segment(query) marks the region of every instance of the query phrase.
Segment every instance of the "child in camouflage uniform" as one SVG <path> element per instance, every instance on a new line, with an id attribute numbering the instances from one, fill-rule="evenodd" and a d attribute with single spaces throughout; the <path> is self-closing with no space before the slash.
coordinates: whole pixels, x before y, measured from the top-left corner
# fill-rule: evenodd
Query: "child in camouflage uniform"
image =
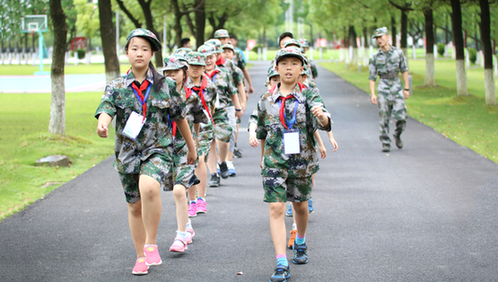
<path id="1" fill-rule="evenodd" d="M 214 139 L 214 124 L 213 115 L 215 111 L 215 103 L 217 98 L 216 87 L 204 74 L 206 64 L 204 55 L 198 52 L 191 52 L 186 56 L 189 66 L 189 75 L 185 84 L 185 87 L 197 95 L 200 99 L 206 120 L 201 122 L 198 134 L 198 142 L 197 153 L 199 157 L 199 164 L 195 172 L 201 182 L 188 190 L 190 204 L 189 202 L 188 213 L 189 217 L 194 217 L 201 213 L 207 213 L 207 204 L 205 199 L 205 195 L 207 179 L 207 170 L 205 161 L 208 157 L 210 149 Z"/>
<path id="2" fill-rule="evenodd" d="M 273 89 L 262 96 L 250 118 L 249 125 L 251 146 L 257 147 L 261 138 L 264 152 L 262 159 L 263 186 L 265 191 L 264 201 L 269 202 L 270 208 L 270 228 L 278 264 L 269 281 L 286 281 L 290 276 L 290 270 L 286 255 L 286 242 L 284 214 L 286 201 L 293 202 L 298 232 L 293 248 L 294 254 L 292 261 L 296 264 L 304 264 L 308 262 L 307 248 L 305 238 L 308 221 L 308 200 L 311 196 L 311 177 L 318 169 L 318 159 L 313 135 L 316 129 L 331 131 L 330 115 L 326 110 L 317 88 L 304 88 L 297 83 L 298 77 L 302 72 L 305 60 L 301 53 L 295 48 L 286 48 L 278 51 L 275 59 L 276 69 L 280 75 L 281 82 Z"/>
<path id="3" fill-rule="evenodd" d="M 379 138 L 383 147 L 382 152 L 389 152 L 391 140 L 389 136 L 389 121 L 392 114 L 396 122 L 396 128 L 393 136 L 397 147 L 401 149 L 403 146 L 400 136 L 406 127 L 407 116 L 407 109 L 405 100 L 410 96 L 409 87 L 408 70 L 405 57 L 402 50 L 390 45 L 387 27 L 383 27 L 375 30 L 373 37 L 379 45 L 379 50 L 370 58 L 369 65 L 369 79 L 372 105 L 378 104 L 379 108 L 380 132 Z M 380 77 L 378 87 L 377 85 L 378 99 L 375 93 L 375 87 L 377 76 Z M 398 72 L 401 72 L 404 80 L 404 90 L 399 77 Z"/>
<path id="4" fill-rule="evenodd" d="M 100 104 L 94 116 L 98 119 L 97 134 L 104 139 L 108 136 L 108 126 L 111 122 L 113 117 L 116 117 L 116 137 L 114 166 L 118 171 L 128 205 L 128 214 L 130 230 L 137 254 L 137 258 L 132 274 L 147 274 L 150 265 L 160 265 L 162 262 L 156 242 L 156 237 L 161 214 L 161 207 L 160 188 L 167 190 L 173 190 L 173 158 L 172 153 L 173 139 L 169 124 L 170 120 L 177 122 L 178 128 L 184 137 L 188 148 L 187 159 L 189 164 L 194 164 L 196 157 L 195 146 L 185 116 L 185 107 L 184 98 L 176 89 L 175 81 L 166 79 L 157 72 L 150 61 L 154 52 L 160 51 L 161 44 L 153 33 L 144 29 L 136 29 L 129 34 L 125 48 L 131 67 L 126 76 L 115 79 L 107 85 Z"/>
<path id="5" fill-rule="evenodd" d="M 316 81 L 316 79 L 318 76 L 318 71 L 316 65 L 313 60 L 309 59 L 309 66 L 311 74 L 312 75 L 308 78 L 311 79 L 312 79 Z M 306 38 L 300 38 L 299 41 L 303 50 L 303 54 L 307 55 L 306 54 L 306 53 L 309 48 L 309 44 Z"/>
<path id="6" fill-rule="evenodd" d="M 175 183 L 173 191 L 176 207 L 177 222 L 178 228 L 176 237 L 170 248 L 171 252 L 185 252 L 188 248 L 188 244 L 192 243 L 192 239 L 195 234 L 188 216 L 188 211 L 186 191 L 200 182 L 194 173 L 197 166 L 197 161 L 193 164 L 187 164 L 187 148 L 185 140 L 180 132 L 177 132 L 176 122 L 172 122 L 172 129 L 174 144 L 174 165 L 175 169 L 174 174 Z M 164 59 L 164 66 L 162 70 L 165 76 L 176 80 L 177 91 L 186 97 L 186 119 L 188 123 L 194 140 L 198 142 L 198 138 L 199 126 L 201 122 L 208 122 L 207 117 L 204 113 L 202 104 L 198 95 L 184 85 L 187 78 L 188 63 L 184 56 L 178 55 L 174 55 Z"/>

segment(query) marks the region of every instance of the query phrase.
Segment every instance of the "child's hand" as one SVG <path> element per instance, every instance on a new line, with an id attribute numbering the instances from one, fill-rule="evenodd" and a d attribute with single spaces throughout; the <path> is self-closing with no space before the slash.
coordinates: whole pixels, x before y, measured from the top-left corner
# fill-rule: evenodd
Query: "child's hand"
<path id="1" fill-rule="evenodd" d="M 322 144 L 323 145 L 319 145 L 318 147 L 320 154 L 321 158 L 324 159 L 327 155 L 327 151 L 324 145 Z"/>
<path id="2" fill-rule="evenodd" d="M 258 147 L 259 143 L 259 141 L 256 137 L 256 134 L 254 133 L 249 133 L 249 142 L 252 147 Z"/>
<path id="3" fill-rule="evenodd" d="M 338 149 L 338 145 L 335 139 L 332 138 L 328 140 L 330 141 L 330 142 L 334 148 L 333 152 L 336 152 Z"/>
<path id="4" fill-rule="evenodd" d="M 197 158 L 197 154 L 196 150 L 188 150 L 187 155 L 187 164 L 191 165 L 195 164 L 195 162 Z"/>
<path id="5" fill-rule="evenodd" d="M 245 109 L 240 110 L 242 111 L 235 111 L 235 114 L 236 118 L 240 119 L 242 117 L 243 113 L 243 110 Z"/>
<path id="6" fill-rule="evenodd" d="M 322 108 L 318 106 L 316 106 L 312 108 L 312 112 L 315 117 L 321 122 L 319 123 L 325 124 L 328 120 L 328 118 L 324 113 Z"/>
<path id="7" fill-rule="evenodd" d="M 105 124 L 99 123 L 97 128 L 97 132 L 99 136 L 99 137 L 103 138 L 107 138 L 108 136 L 108 130 L 107 126 L 103 125 Z"/>

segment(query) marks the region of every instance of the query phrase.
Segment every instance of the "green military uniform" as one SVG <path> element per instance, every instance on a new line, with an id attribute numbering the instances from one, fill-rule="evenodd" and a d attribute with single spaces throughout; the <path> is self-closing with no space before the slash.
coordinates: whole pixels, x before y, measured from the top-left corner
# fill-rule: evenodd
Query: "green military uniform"
<path id="1" fill-rule="evenodd" d="M 382 143 L 390 145 L 391 140 L 389 136 L 389 121 L 392 114 L 396 122 L 396 127 L 394 135 L 399 137 L 406 127 L 407 116 L 407 109 L 403 92 L 403 86 L 399 77 L 399 72 L 402 73 L 408 71 L 406 60 L 402 50 L 390 45 L 390 50 L 385 52 L 380 49 L 370 58 L 369 65 L 369 80 L 376 81 L 378 75 L 380 77 L 377 89 L 378 96 L 377 100 L 379 108 L 380 130 L 380 134 L 379 138 Z M 387 28 L 380 28 L 375 31 L 374 38 L 387 33 Z"/>
<path id="2" fill-rule="evenodd" d="M 127 75 L 111 81 L 106 87 L 99 106 L 94 116 L 98 118 L 101 113 L 105 113 L 112 117 L 116 117 L 116 133 L 114 166 L 121 176 L 127 202 L 132 203 L 136 202 L 141 198 L 138 189 L 138 181 L 134 183 L 142 173 L 154 178 L 159 182 L 164 190 L 172 190 L 173 186 L 172 166 L 173 162 L 172 150 L 173 142 L 170 125 L 170 121 L 181 121 L 185 116 L 185 99 L 176 89 L 176 84 L 173 80 L 165 79 L 162 89 L 158 92 L 154 91 L 152 70 L 148 69 L 146 79 L 151 86 L 150 93 L 146 101 L 147 109 L 145 122 L 135 141 L 122 134 L 124 127 L 132 112 L 143 114 L 143 108 L 132 89 L 132 84 L 135 80 L 131 70 Z"/>

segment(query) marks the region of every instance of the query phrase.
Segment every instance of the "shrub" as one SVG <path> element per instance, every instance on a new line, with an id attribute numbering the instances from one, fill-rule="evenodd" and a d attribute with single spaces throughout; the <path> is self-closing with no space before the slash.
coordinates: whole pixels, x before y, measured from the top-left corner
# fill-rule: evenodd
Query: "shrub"
<path id="1" fill-rule="evenodd" d="M 83 49 L 78 49 L 77 52 L 78 59 L 80 59 L 80 60 L 85 58 L 86 54 L 86 51 Z"/>
<path id="2" fill-rule="evenodd" d="M 469 56 L 469 59 L 471 63 L 475 64 L 477 59 L 477 51 L 473 48 L 467 48 Z"/>
<path id="3" fill-rule="evenodd" d="M 445 48 L 445 44 L 443 43 L 438 43 L 437 46 L 437 51 L 440 56 L 444 56 Z"/>

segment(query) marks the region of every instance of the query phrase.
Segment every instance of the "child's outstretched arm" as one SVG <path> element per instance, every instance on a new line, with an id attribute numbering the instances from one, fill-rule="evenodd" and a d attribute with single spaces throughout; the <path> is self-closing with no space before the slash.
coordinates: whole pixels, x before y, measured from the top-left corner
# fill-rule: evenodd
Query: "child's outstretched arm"
<path id="1" fill-rule="evenodd" d="M 257 147 L 259 144 L 259 140 L 257 139 L 256 134 L 257 124 L 255 123 L 250 123 L 249 128 L 249 142 L 252 147 Z"/>
<path id="2" fill-rule="evenodd" d="M 101 113 L 99 116 L 98 121 L 97 132 L 100 138 L 107 138 L 108 136 L 108 126 L 111 122 L 112 121 L 112 117 L 106 113 Z"/>
<path id="3" fill-rule="evenodd" d="M 323 107 L 316 106 L 312 108 L 312 112 L 315 117 L 317 118 L 319 123 L 324 127 L 328 127 L 330 122 L 329 116 L 325 114 L 323 109 L 321 108 Z"/>
<path id="4" fill-rule="evenodd" d="M 183 119 L 179 121 L 176 121 L 178 128 L 183 137 L 186 142 L 188 150 L 187 157 L 187 163 L 190 164 L 194 164 L 196 159 L 197 159 L 197 154 L 196 149 L 188 123 L 186 119 Z"/>

